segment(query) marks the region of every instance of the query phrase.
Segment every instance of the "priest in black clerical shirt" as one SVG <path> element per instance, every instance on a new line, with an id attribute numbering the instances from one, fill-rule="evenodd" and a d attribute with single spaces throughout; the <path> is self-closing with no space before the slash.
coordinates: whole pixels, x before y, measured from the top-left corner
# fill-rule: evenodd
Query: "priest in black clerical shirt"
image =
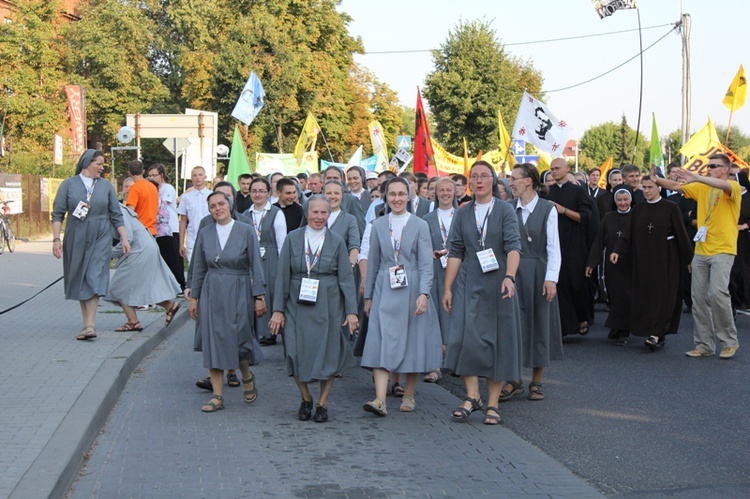
<path id="1" fill-rule="evenodd" d="M 567 178 L 570 168 L 563 158 L 555 158 L 550 164 L 550 172 L 556 183 L 551 186 L 547 199 L 555 204 L 558 214 L 558 226 L 561 248 L 563 248 L 561 269 L 558 284 L 558 295 L 563 336 L 570 334 L 587 334 L 593 319 L 593 289 L 591 281 L 585 276 L 586 261 L 597 231 L 599 219 L 597 209 L 593 199 L 589 196 L 584 188 L 571 182 Z"/>
<path id="2" fill-rule="evenodd" d="M 302 206 L 295 201 L 298 192 L 295 181 L 285 177 L 278 180 L 277 185 L 277 191 L 279 194 L 279 201 L 273 204 L 280 208 L 285 217 L 287 226 L 287 233 L 307 224 Z"/>

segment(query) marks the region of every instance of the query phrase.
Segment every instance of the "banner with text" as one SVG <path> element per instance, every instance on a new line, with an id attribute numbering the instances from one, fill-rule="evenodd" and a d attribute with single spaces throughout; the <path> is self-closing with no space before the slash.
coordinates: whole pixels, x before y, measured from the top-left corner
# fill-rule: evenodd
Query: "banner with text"
<path id="1" fill-rule="evenodd" d="M 82 86 L 78 85 L 66 85 L 65 90 L 68 101 L 72 139 L 71 158 L 78 158 L 87 148 L 86 119 L 85 96 L 85 92 Z"/>
<path id="2" fill-rule="evenodd" d="M 307 173 L 314 173 L 319 171 L 318 166 L 318 158 L 317 151 L 304 152 L 299 163 L 294 154 L 284 154 L 256 153 L 256 157 L 255 172 L 265 175 L 277 172 L 283 173 L 285 175 L 295 175 L 302 172 Z"/>

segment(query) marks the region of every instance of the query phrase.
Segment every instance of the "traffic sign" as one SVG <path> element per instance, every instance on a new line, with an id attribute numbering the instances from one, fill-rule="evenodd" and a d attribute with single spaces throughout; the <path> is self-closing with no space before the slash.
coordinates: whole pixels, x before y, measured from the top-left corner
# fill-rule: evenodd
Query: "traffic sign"
<path id="1" fill-rule="evenodd" d="M 411 149 L 411 136 L 397 136 L 397 148 L 407 150 Z"/>
<path id="2" fill-rule="evenodd" d="M 516 155 L 515 157 L 517 162 L 520 164 L 521 163 L 531 163 L 538 167 L 539 163 L 539 156 L 537 155 Z"/>
<path id="3" fill-rule="evenodd" d="M 400 148 L 399 148 L 395 154 L 395 157 L 402 161 L 404 163 L 408 163 L 412 158 L 411 154 L 404 149 Z"/>
<path id="4" fill-rule="evenodd" d="M 525 140 L 519 139 L 512 140 L 511 149 L 515 156 L 523 156 L 525 153 Z"/>

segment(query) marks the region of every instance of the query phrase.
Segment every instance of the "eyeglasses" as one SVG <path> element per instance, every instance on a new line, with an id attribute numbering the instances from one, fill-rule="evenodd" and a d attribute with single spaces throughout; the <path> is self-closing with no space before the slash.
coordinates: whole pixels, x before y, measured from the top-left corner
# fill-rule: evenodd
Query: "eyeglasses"
<path id="1" fill-rule="evenodd" d="M 485 181 L 489 180 L 493 178 L 492 175 L 483 174 L 481 175 L 471 175 L 470 178 L 473 182 L 474 181 L 480 180 Z"/>
<path id="2" fill-rule="evenodd" d="M 728 165 L 716 164 L 708 164 L 707 167 L 711 169 L 713 169 L 721 167 L 725 167 Z"/>
<path id="3" fill-rule="evenodd" d="M 409 193 L 405 192 L 390 192 L 386 194 L 388 198 L 407 197 Z"/>
<path id="4" fill-rule="evenodd" d="M 160 176 L 160 173 L 155 173 L 157 174 L 150 174 L 146 177 L 149 178 L 154 178 Z"/>
<path id="5" fill-rule="evenodd" d="M 265 190 L 251 190 L 250 193 L 253 194 L 265 194 L 269 191 Z"/>
<path id="6" fill-rule="evenodd" d="M 512 180 L 516 181 L 524 179 L 530 177 L 515 177 L 511 175 L 510 178 Z"/>

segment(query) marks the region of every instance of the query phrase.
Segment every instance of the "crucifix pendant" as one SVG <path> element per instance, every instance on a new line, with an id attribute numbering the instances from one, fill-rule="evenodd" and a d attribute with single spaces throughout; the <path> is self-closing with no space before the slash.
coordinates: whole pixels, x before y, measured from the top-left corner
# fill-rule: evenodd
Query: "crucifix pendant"
<path id="1" fill-rule="evenodd" d="M 527 236 L 527 240 L 528 242 L 532 242 L 532 240 L 531 236 Z"/>
<path id="2" fill-rule="evenodd" d="M 651 223 L 649 223 L 648 227 L 647 225 L 649 232 L 650 235 L 653 228 L 653 224 Z"/>

